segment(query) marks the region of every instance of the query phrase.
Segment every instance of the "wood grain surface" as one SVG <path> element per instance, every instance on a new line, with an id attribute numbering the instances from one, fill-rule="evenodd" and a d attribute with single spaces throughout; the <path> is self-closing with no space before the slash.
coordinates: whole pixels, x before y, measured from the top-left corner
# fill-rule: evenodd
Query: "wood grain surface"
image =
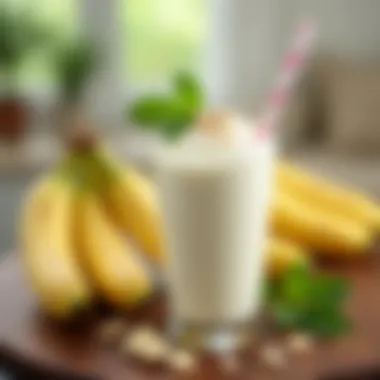
<path id="1" fill-rule="evenodd" d="M 148 368 L 130 358 L 124 357 L 113 349 L 101 346 L 95 338 L 94 330 L 99 322 L 100 316 L 86 318 L 86 322 L 79 328 L 63 327 L 49 321 L 39 312 L 34 298 L 26 284 L 16 255 L 12 254 L 3 260 L 0 265 L 0 356 L 8 360 L 52 376 L 65 375 L 72 379 L 117 380 L 134 379 L 138 380 L 195 379 L 205 379 L 209 380 L 230 378 L 241 379 L 276 380 L 314 380 L 343 371 L 349 373 L 366 368 L 371 368 L 380 362 L 380 264 L 375 255 L 365 262 L 351 264 L 337 271 L 351 280 L 352 287 L 351 294 L 346 307 L 352 319 L 353 329 L 349 335 L 337 341 L 321 343 L 310 354 L 294 355 L 284 369 L 276 371 L 266 368 L 257 361 L 254 346 L 240 354 L 241 370 L 233 375 L 223 374 L 214 358 L 205 356 L 202 360 L 199 370 L 192 375 L 182 376 L 163 368 Z M 129 316 L 131 320 L 137 323 L 142 320 L 160 324 L 165 318 L 165 308 L 163 298 L 157 297 L 151 304 Z"/>

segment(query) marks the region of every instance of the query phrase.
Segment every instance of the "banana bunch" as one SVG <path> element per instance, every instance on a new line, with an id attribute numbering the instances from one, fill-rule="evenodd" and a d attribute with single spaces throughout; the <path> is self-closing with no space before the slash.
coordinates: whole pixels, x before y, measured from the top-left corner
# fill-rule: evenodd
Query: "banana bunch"
<path id="1" fill-rule="evenodd" d="M 357 258 L 367 253 L 380 229 L 380 207 L 374 200 L 358 191 L 341 187 L 317 176 L 312 175 L 303 170 L 285 162 L 279 161 L 275 169 L 275 191 L 271 206 L 271 225 L 274 232 L 306 246 L 312 251 L 318 254 L 338 258 Z"/>
<path id="2" fill-rule="evenodd" d="M 20 239 L 22 258 L 29 281 L 38 296 L 43 309 L 53 316 L 57 317 L 66 318 L 87 307 L 91 301 L 91 291 L 80 266 L 74 249 L 73 240 L 72 219 L 74 208 L 73 193 L 67 183 L 59 177 L 53 175 L 38 181 L 30 191 L 22 211 L 20 226 Z"/>
<path id="3" fill-rule="evenodd" d="M 125 309 L 138 305 L 152 293 L 154 285 L 146 265 L 139 252 L 158 267 L 163 267 L 165 253 L 158 201 L 154 184 L 132 167 L 124 167 L 96 144 L 80 144 L 80 148 L 70 153 L 64 170 L 58 170 L 40 181 L 30 190 L 22 212 L 20 234 L 21 250 L 25 269 L 31 284 L 44 310 L 51 315 L 61 319 L 68 318 L 88 306 L 95 297 L 100 297 L 114 307 Z M 380 225 L 380 207 L 373 201 L 355 191 L 343 189 L 313 176 L 287 163 L 278 162 L 275 171 L 275 192 L 271 203 L 270 222 L 271 235 L 266 244 L 265 251 L 268 274 L 276 276 L 294 264 L 311 265 L 312 259 L 309 251 L 338 258 L 359 257 L 367 252 Z"/>
<path id="4" fill-rule="evenodd" d="M 42 178 L 29 191 L 21 212 L 19 235 L 21 257 L 26 275 L 30 285 L 34 291 L 42 308 L 48 315 L 61 320 L 68 320 L 91 306 L 95 298 L 101 298 L 113 307 L 124 310 L 137 306 L 153 292 L 153 283 L 147 266 L 138 255 L 137 251 L 127 237 L 113 222 L 102 200 L 95 191 L 92 191 L 85 177 L 81 175 L 87 167 L 77 160 L 70 160 L 70 170 L 74 173 L 73 166 L 79 168 L 78 172 L 67 175 L 59 170 Z"/>

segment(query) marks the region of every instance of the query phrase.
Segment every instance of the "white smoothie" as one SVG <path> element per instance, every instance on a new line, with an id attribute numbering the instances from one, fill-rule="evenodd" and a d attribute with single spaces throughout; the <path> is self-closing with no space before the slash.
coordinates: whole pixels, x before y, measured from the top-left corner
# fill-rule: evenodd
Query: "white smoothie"
<path id="1" fill-rule="evenodd" d="M 273 151 L 272 141 L 268 138 L 254 140 L 251 127 L 233 117 L 228 122 L 228 133 L 222 137 L 197 130 L 186 136 L 180 142 L 161 148 L 157 158 L 158 180 L 162 204 L 168 252 L 168 277 L 174 315 L 181 320 L 192 323 L 235 323 L 250 320 L 259 308 L 263 268 L 263 247 L 266 231 L 267 205 L 271 186 L 270 182 Z"/>

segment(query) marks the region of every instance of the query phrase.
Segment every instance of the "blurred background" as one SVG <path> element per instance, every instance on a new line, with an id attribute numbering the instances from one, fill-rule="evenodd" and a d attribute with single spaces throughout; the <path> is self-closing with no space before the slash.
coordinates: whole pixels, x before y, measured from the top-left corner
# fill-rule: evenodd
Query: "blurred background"
<path id="1" fill-rule="evenodd" d="M 146 91 L 163 89 L 174 70 L 190 69 L 205 82 L 210 105 L 234 108 L 254 116 L 259 112 L 275 75 L 282 53 L 288 44 L 297 21 L 306 15 L 317 20 L 320 34 L 317 47 L 302 77 L 284 118 L 282 128 L 282 152 L 294 160 L 310 168 L 380 195 L 380 35 L 380 2 L 376 0 L 0 0 L 0 214 L 0 253 L 13 248 L 15 219 L 21 198 L 30 179 L 53 164 L 60 152 L 65 132 L 83 115 L 96 124 L 114 151 L 146 168 L 149 164 L 149 154 L 154 140 L 128 123 L 125 111 L 130 101 Z"/>

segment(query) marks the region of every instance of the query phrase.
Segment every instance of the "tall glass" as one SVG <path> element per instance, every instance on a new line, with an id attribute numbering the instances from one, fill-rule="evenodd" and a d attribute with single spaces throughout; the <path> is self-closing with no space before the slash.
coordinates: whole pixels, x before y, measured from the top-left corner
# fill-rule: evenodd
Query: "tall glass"
<path id="1" fill-rule="evenodd" d="M 271 187 L 271 172 L 273 157 L 273 143 L 270 136 L 243 144 L 227 145 L 190 144 L 183 146 L 174 144 L 163 147 L 159 152 L 156 163 L 168 253 L 168 273 L 170 304 L 174 329 L 181 336 L 185 336 L 189 332 L 202 339 L 196 341 L 204 348 L 214 350 L 229 350 L 235 348 L 241 332 L 251 325 L 259 311 L 264 267 L 263 247 L 266 235 L 268 200 Z"/>

